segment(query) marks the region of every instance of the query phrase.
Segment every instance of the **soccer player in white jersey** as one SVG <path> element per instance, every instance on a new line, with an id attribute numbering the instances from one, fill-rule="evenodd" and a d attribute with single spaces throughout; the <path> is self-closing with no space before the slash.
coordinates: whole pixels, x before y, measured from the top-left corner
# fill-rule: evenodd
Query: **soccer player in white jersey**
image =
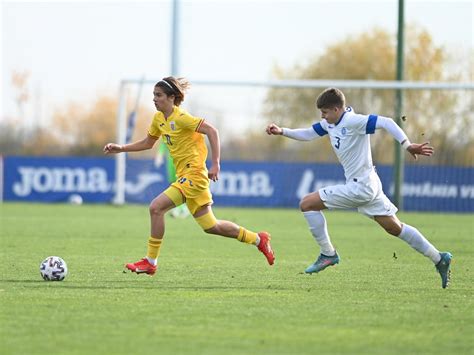
<path id="1" fill-rule="evenodd" d="M 281 135 L 296 140 L 307 141 L 328 135 L 332 146 L 344 169 L 346 184 L 342 185 L 328 186 L 304 196 L 300 203 L 300 208 L 303 213 L 312 234 L 322 251 L 316 261 L 305 270 L 306 273 L 320 272 L 329 266 L 339 263 L 340 258 L 332 244 L 329 236 L 325 217 L 321 211 L 325 209 L 349 209 L 356 208 L 362 213 L 372 218 L 390 234 L 404 240 L 414 249 L 432 260 L 442 279 L 442 287 L 446 288 L 449 282 L 450 268 L 452 256 L 449 252 L 440 252 L 415 228 L 399 220 L 396 215 L 397 209 L 383 192 L 381 182 L 373 165 L 370 146 L 370 134 L 374 134 L 376 129 L 383 128 L 390 134 L 417 160 L 417 155 L 432 156 L 433 148 L 426 143 L 421 144 L 411 143 L 404 132 L 392 119 L 381 116 L 356 114 L 351 107 L 346 107 L 344 94 L 336 88 L 328 88 L 320 94 L 316 104 L 322 115 L 322 120 L 308 128 L 296 129 L 282 128 L 273 123 L 267 126 L 266 131 L 268 135 Z"/>

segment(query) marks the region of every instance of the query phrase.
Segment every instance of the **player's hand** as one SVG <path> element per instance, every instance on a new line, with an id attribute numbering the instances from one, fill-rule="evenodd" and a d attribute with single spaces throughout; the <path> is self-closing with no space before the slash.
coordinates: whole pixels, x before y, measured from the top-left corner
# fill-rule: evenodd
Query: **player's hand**
<path id="1" fill-rule="evenodd" d="M 414 158 L 416 161 L 418 155 L 429 156 L 433 155 L 434 151 L 433 147 L 428 145 L 429 143 L 430 142 L 426 142 L 421 144 L 413 143 L 409 146 L 408 146 L 407 150 Z"/>
<path id="2" fill-rule="evenodd" d="M 220 164 L 218 163 L 213 163 L 209 170 L 208 171 L 208 178 L 213 181 L 215 182 L 218 181 L 218 178 L 220 170 Z"/>
<path id="3" fill-rule="evenodd" d="M 105 145 L 103 149 L 104 154 L 109 154 L 122 152 L 122 146 L 115 143 L 109 143 Z"/>
<path id="4" fill-rule="evenodd" d="M 266 133 L 269 135 L 281 135 L 283 134 L 283 130 L 278 126 L 276 124 L 272 123 L 273 124 L 269 124 L 266 129 Z"/>

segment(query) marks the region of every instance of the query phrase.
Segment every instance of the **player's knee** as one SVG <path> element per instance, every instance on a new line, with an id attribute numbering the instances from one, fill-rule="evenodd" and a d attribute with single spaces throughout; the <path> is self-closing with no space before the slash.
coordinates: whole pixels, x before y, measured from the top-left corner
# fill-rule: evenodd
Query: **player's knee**
<path id="1" fill-rule="evenodd" d="M 307 205 L 309 205 L 307 201 L 306 197 L 304 197 L 300 200 L 299 207 L 302 212 L 306 212 L 307 211 L 309 206 Z"/>
<path id="2" fill-rule="evenodd" d="M 300 200 L 300 202 L 299 206 L 301 211 L 304 212 L 315 210 L 310 197 L 311 196 L 307 195 Z"/>
<path id="3" fill-rule="evenodd" d="M 161 215 L 165 214 L 166 210 L 165 208 L 158 203 L 154 201 L 149 205 L 149 211 L 150 215 Z"/>
<path id="4" fill-rule="evenodd" d="M 199 217 L 195 217 L 196 222 L 197 222 L 206 233 L 213 234 L 217 234 L 219 227 L 218 222 L 214 215 L 213 215 L 212 211 L 209 212 Z"/>

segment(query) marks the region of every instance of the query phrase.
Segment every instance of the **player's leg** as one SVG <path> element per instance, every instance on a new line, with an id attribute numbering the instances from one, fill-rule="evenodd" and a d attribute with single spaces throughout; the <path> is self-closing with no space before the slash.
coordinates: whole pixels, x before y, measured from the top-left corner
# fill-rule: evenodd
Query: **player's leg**
<path id="1" fill-rule="evenodd" d="M 332 244 L 328 233 L 327 224 L 325 217 L 321 210 L 326 209 L 326 207 L 321 199 L 319 192 L 314 192 L 305 196 L 300 203 L 300 208 L 309 226 L 311 233 L 321 249 L 321 253 L 327 256 L 331 256 L 335 255 L 335 249 Z"/>
<path id="2" fill-rule="evenodd" d="M 302 212 L 315 211 L 319 211 L 323 210 L 327 208 L 320 196 L 320 195 L 319 191 L 308 194 L 306 195 L 305 195 L 300 202 L 300 209 Z"/>
<path id="3" fill-rule="evenodd" d="M 452 257 L 450 253 L 441 253 L 415 228 L 407 224 L 400 221 L 396 215 L 397 209 L 384 193 L 382 189 L 382 185 L 377 175 L 376 178 L 371 178 L 370 185 L 376 193 L 376 196 L 369 202 L 358 207 L 358 210 L 368 216 L 374 218 L 376 222 L 390 234 L 403 240 L 414 249 L 432 260 L 441 276 L 443 288 L 447 287 L 449 279 L 450 265 Z"/>
<path id="4" fill-rule="evenodd" d="M 390 216 L 375 216 L 374 219 L 386 232 L 403 240 L 414 249 L 432 260 L 435 265 L 439 263 L 441 259 L 440 252 L 421 234 L 419 230 L 407 224 L 400 221 L 396 215 Z"/>
<path id="5" fill-rule="evenodd" d="M 304 271 L 307 273 L 319 272 L 330 266 L 339 263 L 339 257 L 335 249 L 332 244 L 328 233 L 327 224 L 324 214 L 320 211 L 327 208 L 322 200 L 319 192 L 314 192 L 304 196 L 300 203 L 300 208 L 308 224 L 310 231 L 320 248 L 320 254 L 315 262 Z"/>
<path id="6" fill-rule="evenodd" d="M 452 256 L 449 252 L 440 253 L 423 235 L 419 230 L 414 227 L 400 221 L 396 215 L 390 216 L 375 216 L 374 219 L 391 235 L 398 237 L 403 240 L 418 252 L 431 259 L 441 276 L 442 280 L 442 287 L 446 288 L 449 281 L 449 270 Z"/>
<path id="7" fill-rule="evenodd" d="M 217 220 L 213 213 L 212 209 L 210 205 L 206 205 L 197 209 L 193 216 L 197 222 L 206 233 L 213 234 L 235 239 L 239 236 L 240 227 L 234 223 L 229 221 L 221 220 Z"/>
<path id="8" fill-rule="evenodd" d="M 157 264 L 157 260 L 159 255 L 165 228 L 164 216 L 167 211 L 175 206 L 175 203 L 182 203 L 183 199 L 179 191 L 176 188 L 170 187 L 154 199 L 150 204 L 149 208 L 151 229 L 147 244 L 147 252 L 146 257 L 137 262 L 126 264 L 126 268 L 139 274 L 144 273 L 152 275 L 156 272 Z"/>
<path id="9" fill-rule="evenodd" d="M 165 147 L 166 151 L 166 166 L 167 178 L 170 185 L 174 183 L 177 179 L 176 172 L 173 159 L 171 156 L 167 147 Z M 176 218 L 185 218 L 190 215 L 189 211 L 185 203 L 181 203 L 183 204 L 178 205 L 174 208 L 172 208 L 170 212 L 170 216 Z"/>
<path id="10" fill-rule="evenodd" d="M 262 232 L 256 233 L 229 221 L 223 220 L 217 220 L 214 215 L 210 205 L 205 205 L 194 209 L 192 203 L 187 203 L 191 211 L 195 210 L 193 215 L 196 221 L 206 233 L 222 236 L 239 240 L 241 242 L 255 245 L 265 256 L 271 266 L 274 262 L 275 256 L 270 244 L 271 236 L 266 232 Z"/>
<path id="11" fill-rule="evenodd" d="M 153 238 L 158 239 L 162 239 L 165 231 L 165 226 L 164 217 L 167 211 L 173 208 L 178 204 L 182 204 L 184 202 L 181 193 L 176 188 L 170 187 L 158 196 L 151 202 L 149 206 L 150 222 L 151 222 L 150 229 L 150 233 Z"/>

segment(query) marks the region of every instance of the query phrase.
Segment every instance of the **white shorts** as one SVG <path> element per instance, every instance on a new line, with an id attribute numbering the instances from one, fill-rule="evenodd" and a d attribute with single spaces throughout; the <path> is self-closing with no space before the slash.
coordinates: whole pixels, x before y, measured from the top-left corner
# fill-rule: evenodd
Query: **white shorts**
<path id="1" fill-rule="evenodd" d="M 319 190 L 320 197 L 328 209 L 350 209 L 357 208 L 359 212 L 371 217 L 378 216 L 390 216 L 395 215 L 398 210 L 387 197 L 383 192 L 381 182 L 377 174 L 374 172 L 367 177 L 360 179 L 353 179 L 344 185 L 337 185 L 325 187 Z"/>

